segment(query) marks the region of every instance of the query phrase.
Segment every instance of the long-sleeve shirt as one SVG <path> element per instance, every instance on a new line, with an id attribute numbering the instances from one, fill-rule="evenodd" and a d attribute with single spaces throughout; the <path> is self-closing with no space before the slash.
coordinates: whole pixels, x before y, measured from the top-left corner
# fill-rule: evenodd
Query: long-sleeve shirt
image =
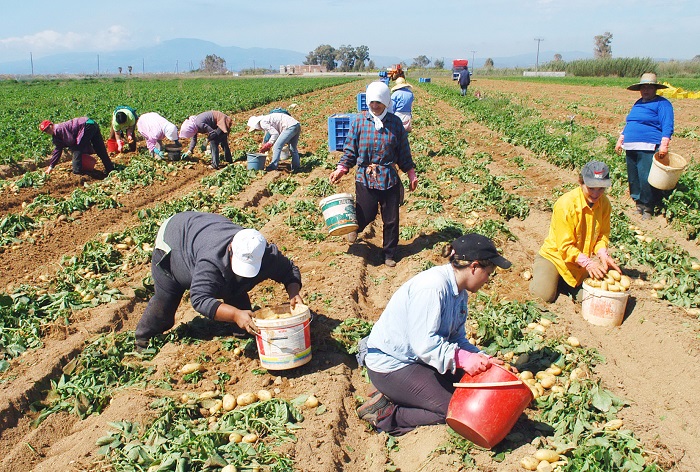
<path id="1" fill-rule="evenodd" d="M 590 257 L 597 253 L 601 248 L 607 248 L 609 244 L 611 204 L 607 196 L 603 195 L 591 208 L 588 204 L 580 186 L 562 195 L 555 203 L 548 235 L 539 251 L 540 255 L 554 264 L 562 278 L 569 286 L 574 287 L 580 285 L 588 273 L 585 269 L 578 265 L 576 261 L 580 254 Z"/>
<path id="2" fill-rule="evenodd" d="M 283 131 L 292 126 L 300 124 L 296 119 L 289 115 L 284 113 L 272 113 L 262 117 L 259 123 L 261 128 L 269 134 L 269 138 L 268 143 L 275 143 Z"/>
<path id="3" fill-rule="evenodd" d="M 198 313 L 213 319 L 223 298 L 248 291 L 261 282 L 268 279 L 281 283 L 286 287 L 295 283 L 301 285 L 301 276 L 298 267 L 290 260 L 280 253 L 276 245 L 267 243 L 259 273 L 253 278 L 237 278 L 231 267 L 231 257 L 229 246 L 234 235 L 244 228 L 235 224 L 225 217 L 217 214 L 194 212 L 189 211 L 175 214 L 167 223 L 162 239 L 170 248 L 168 260 L 171 274 L 183 289 L 190 289 L 190 300 L 193 307 Z"/>
<path id="4" fill-rule="evenodd" d="M 429 365 L 442 374 L 456 371 L 455 355 L 458 348 L 464 349 L 470 352 L 479 352 L 478 348 L 469 343 L 466 338 L 465 325 L 468 314 L 468 294 L 466 290 L 459 291 L 453 269 L 450 263 L 429 269 L 415 276 L 399 288 L 391 298 L 379 319 L 374 325 L 367 341 L 367 354 L 364 361 L 368 368 L 375 372 L 386 373 L 395 371 L 410 364 L 419 363 Z"/>
<path id="5" fill-rule="evenodd" d="M 112 122 L 112 126 L 115 131 L 123 131 L 129 129 L 133 129 L 136 124 L 138 116 L 133 108 L 126 106 L 118 106 L 113 113 Z M 116 118 L 117 112 L 122 112 L 126 115 L 127 119 L 124 123 L 118 123 Z"/>
<path id="6" fill-rule="evenodd" d="M 412 91 L 406 88 L 402 88 L 397 90 L 391 94 L 391 98 L 393 106 L 393 112 L 396 113 L 396 112 L 410 114 L 412 113 L 412 106 L 414 99 L 414 95 Z"/>
<path id="7" fill-rule="evenodd" d="M 355 116 L 351 122 L 347 137 L 339 164 L 349 169 L 357 164 L 356 181 L 368 188 L 373 189 L 386 190 L 398 184 L 399 178 L 394 165 L 398 165 L 403 172 L 407 172 L 415 167 L 411 154 L 407 133 L 400 118 L 391 113 L 387 112 L 382 120 L 383 128 L 377 130 L 370 112 L 366 111 Z"/>
<path id="8" fill-rule="evenodd" d="M 460 70 L 458 81 L 460 86 L 464 88 L 465 87 L 467 87 L 470 83 L 471 79 L 470 78 L 471 75 L 467 68 Z"/>
<path id="9" fill-rule="evenodd" d="M 157 113 L 153 112 L 149 112 L 140 116 L 137 124 L 137 128 L 140 134 L 145 138 L 147 147 L 149 151 L 153 151 L 158 141 L 165 138 L 165 127 L 169 125 L 171 126 L 175 126 L 166 119 Z"/>
<path id="10" fill-rule="evenodd" d="M 60 159 L 62 153 L 65 148 L 76 150 L 86 151 L 91 149 L 91 143 L 82 143 L 85 125 L 89 118 L 87 117 L 78 117 L 68 121 L 54 124 L 54 133 L 52 139 L 54 146 L 54 150 L 50 159 L 49 166 L 54 168 Z"/>
<path id="11" fill-rule="evenodd" d="M 219 128 L 223 133 L 228 134 L 232 124 L 231 118 L 227 115 L 219 111 L 211 110 L 210 111 L 204 112 L 196 116 L 195 123 L 197 127 L 198 133 L 207 134 Z M 189 151 L 192 152 L 196 146 L 197 140 L 197 134 L 191 140 L 189 146 Z"/>
<path id="12" fill-rule="evenodd" d="M 661 139 L 665 137 L 670 139 L 674 131 L 674 111 L 671 102 L 667 99 L 658 95 L 648 102 L 644 102 L 640 99 L 636 101 L 626 119 L 626 125 L 623 131 L 624 139 L 623 149 L 641 149 L 645 147 L 636 144 L 640 143 L 648 144 L 648 150 L 653 150 L 655 146 L 661 143 Z"/>

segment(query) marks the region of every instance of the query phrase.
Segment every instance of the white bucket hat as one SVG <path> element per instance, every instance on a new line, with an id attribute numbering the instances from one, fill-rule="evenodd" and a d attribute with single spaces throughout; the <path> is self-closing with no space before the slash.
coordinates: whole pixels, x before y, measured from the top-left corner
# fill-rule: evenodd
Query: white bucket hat
<path id="1" fill-rule="evenodd" d="M 229 246 L 231 254 L 231 264 L 234 274 L 243 277 L 250 278 L 254 277 L 259 273 L 263 257 L 267 244 L 266 240 L 262 234 L 256 230 L 252 229 L 244 229 L 235 234 Z"/>
<path id="2" fill-rule="evenodd" d="M 166 138 L 167 138 L 172 141 L 178 141 L 178 131 L 177 126 L 171 123 L 167 123 L 164 127 L 163 131 Z"/>

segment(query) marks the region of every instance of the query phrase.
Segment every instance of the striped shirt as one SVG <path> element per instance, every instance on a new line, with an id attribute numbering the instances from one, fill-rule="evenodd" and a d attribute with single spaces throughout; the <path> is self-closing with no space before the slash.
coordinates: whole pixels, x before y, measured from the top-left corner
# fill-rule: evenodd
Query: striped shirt
<path id="1" fill-rule="evenodd" d="M 376 131 L 374 121 L 369 110 L 355 116 L 351 124 L 339 164 L 349 169 L 357 164 L 356 181 L 369 189 L 385 190 L 399 184 L 399 177 L 395 167 L 396 164 L 403 172 L 407 172 L 415 167 L 408 142 L 408 135 L 400 119 L 392 113 L 387 113 L 382 120 L 384 127 Z"/>

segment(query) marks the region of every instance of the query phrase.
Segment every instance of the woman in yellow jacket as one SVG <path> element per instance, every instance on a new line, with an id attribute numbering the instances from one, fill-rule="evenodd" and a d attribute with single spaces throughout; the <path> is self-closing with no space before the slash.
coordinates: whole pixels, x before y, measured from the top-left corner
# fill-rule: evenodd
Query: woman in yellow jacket
<path id="1" fill-rule="evenodd" d="M 619 267 L 608 253 L 610 230 L 611 203 L 605 194 L 605 189 L 611 185 L 608 166 L 601 161 L 590 161 L 583 167 L 579 176 L 579 187 L 564 194 L 554 204 L 549 233 L 535 259 L 533 266 L 533 277 L 530 284 L 530 292 L 548 303 L 555 302 L 559 291 L 570 294 L 580 301 L 580 286 L 586 277 L 602 279 L 610 268 L 620 271 Z"/>

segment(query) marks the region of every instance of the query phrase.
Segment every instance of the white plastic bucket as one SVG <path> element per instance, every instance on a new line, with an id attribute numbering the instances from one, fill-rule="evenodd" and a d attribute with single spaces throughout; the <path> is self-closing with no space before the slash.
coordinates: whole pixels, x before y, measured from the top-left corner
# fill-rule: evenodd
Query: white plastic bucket
<path id="1" fill-rule="evenodd" d="M 613 292 L 593 287 L 584 282 L 583 286 L 582 316 L 585 320 L 594 325 L 607 327 L 618 326 L 622 323 L 629 294 L 628 292 Z"/>
<path id="2" fill-rule="evenodd" d="M 661 190 L 670 190 L 675 188 L 680 177 L 687 165 L 687 161 L 678 154 L 668 152 L 669 165 L 665 165 L 657 160 L 657 154 L 655 154 L 652 163 L 648 178 L 649 185 Z"/>
<path id="3" fill-rule="evenodd" d="M 289 317 L 290 310 L 289 305 L 283 305 L 279 307 L 265 309 L 258 312 L 260 316 L 256 316 L 255 321 L 260 333 L 256 336 L 256 340 L 261 366 L 270 370 L 282 370 L 294 368 L 308 363 L 311 359 L 310 323 L 311 319 L 309 308 L 305 305 L 297 304 Z M 262 317 L 264 310 L 268 316 Z M 270 312 L 275 316 L 269 317 Z M 285 317 L 279 318 L 280 315 Z"/>
<path id="4" fill-rule="evenodd" d="M 356 217 L 354 195 L 347 193 L 333 195 L 325 198 L 319 202 L 320 209 L 322 210 L 326 225 L 330 236 L 337 236 L 346 234 L 358 229 L 358 226 Z"/>

